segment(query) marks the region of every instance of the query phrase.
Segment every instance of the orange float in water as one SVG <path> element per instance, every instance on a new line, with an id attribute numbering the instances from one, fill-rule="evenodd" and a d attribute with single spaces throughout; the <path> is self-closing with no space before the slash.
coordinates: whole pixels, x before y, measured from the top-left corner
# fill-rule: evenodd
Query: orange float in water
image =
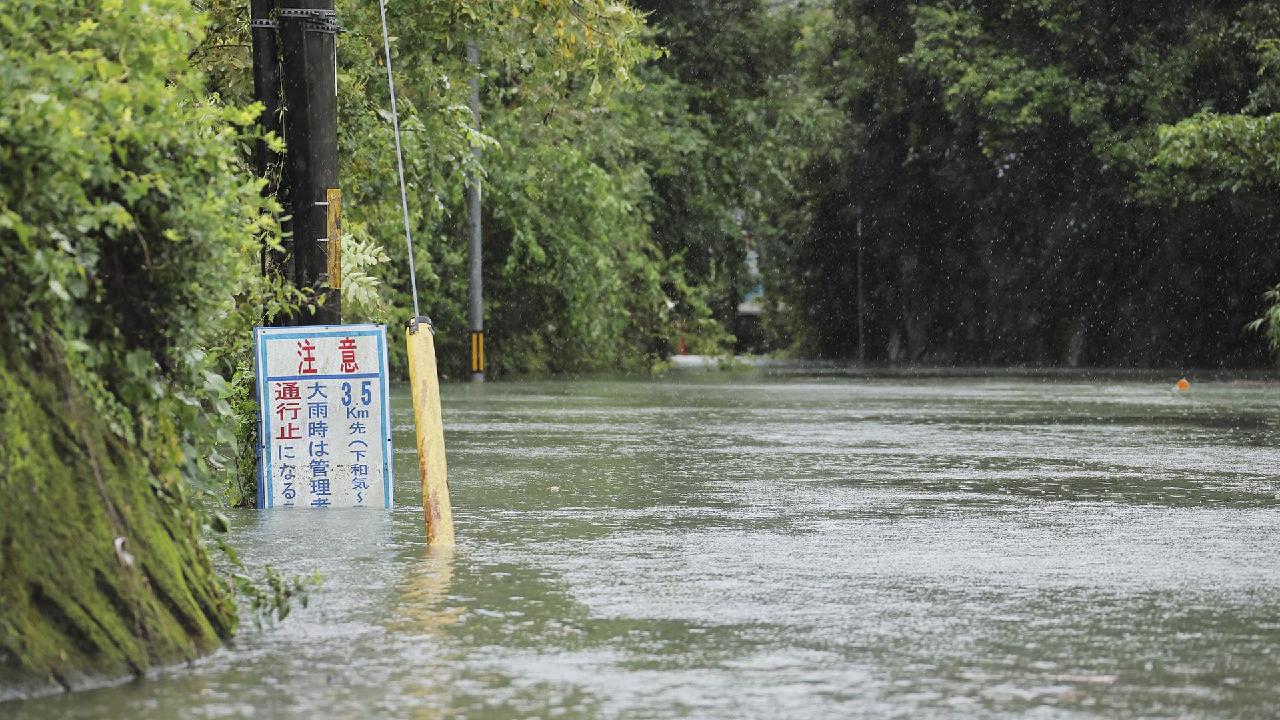
<path id="1" fill-rule="evenodd" d="M 1175 389 L 1180 392 L 1184 392 L 1188 391 L 1190 387 L 1190 382 L 1185 378 L 1181 378 L 1183 379 L 1179 379 L 1175 385 Z"/>

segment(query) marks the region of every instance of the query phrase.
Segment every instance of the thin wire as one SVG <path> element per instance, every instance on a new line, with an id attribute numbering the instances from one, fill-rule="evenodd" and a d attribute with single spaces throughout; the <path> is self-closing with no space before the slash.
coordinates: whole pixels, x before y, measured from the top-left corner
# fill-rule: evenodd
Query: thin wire
<path id="1" fill-rule="evenodd" d="M 389 92 L 391 101 L 391 106 L 402 210 L 409 266 L 414 315 L 415 319 L 420 315 L 413 246 L 411 237 L 409 213 L 402 156 L 396 96 L 393 79 L 386 16 L 385 0 L 379 0 Z"/>

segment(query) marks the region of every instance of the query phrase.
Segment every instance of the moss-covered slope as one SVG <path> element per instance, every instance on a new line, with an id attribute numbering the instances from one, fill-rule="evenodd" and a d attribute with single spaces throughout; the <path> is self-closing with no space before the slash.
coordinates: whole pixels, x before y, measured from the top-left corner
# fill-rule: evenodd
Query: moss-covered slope
<path id="1" fill-rule="evenodd" d="M 234 416 L 226 401 L 227 378 L 246 361 L 250 329 L 280 288 L 260 276 L 259 253 L 276 239 L 275 205 L 245 163 L 257 109 L 228 106 L 209 94 L 206 76 L 190 62 L 205 35 L 207 17 L 187 0 L 29 0 L 17 11 L 0 14 L 0 348 L 0 697 L 44 686 L 80 687 L 96 677 L 135 674 L 159 662 L 191 658 L 233 632 L 235 621 L 231 596 L 219 586 L 199 537 L 201 521 L 189 494 L 216 482 L 219 451 L 233 445 Z"/>
<path id="2" fill-rule="evenodd" d="M 200 542 L 197 518 L 183 497 L 185 488 L 176 468 L 180 456 L 176 444 L 166 453 L 148 458 L 118 442 L 70 385 L 21 367 L 0 369 L 0 579 L 0 682 L 12 694 L 56 683 L 74 689 L 93 675 L 115 676 L 140 672 L 157 663 L 194 658 L 231 634 L 235 624 L 234 606 L 214 575 Z"/>

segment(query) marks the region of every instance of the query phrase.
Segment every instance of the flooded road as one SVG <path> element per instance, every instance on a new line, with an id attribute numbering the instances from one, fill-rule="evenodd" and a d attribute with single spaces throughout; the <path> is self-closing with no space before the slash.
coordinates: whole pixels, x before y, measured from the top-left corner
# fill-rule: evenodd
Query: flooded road
<path id="1" fill-rule="evenodd" d="M 0 706 L 5 718 L 726 718 L 963 717 L 967 718 L 1280 717 L 1280 387 L 1245 383 L 1196 383 L 1189 397 L 1174 397 L 1166 380 L 905 377 L 854 378 L 712 373 L 664 381 L 564 381 L 445 387 L 445 421 L 459 546 L 451 553 L 431 553 L 424 547 L 408 397 L 396 391 L 396 511 L 236 512 L 231 540 L 250 563 L 325 575 L 309 606 L 260 631 L 248 626 L 233 645 L 196 664 L 116 687 Z"/>

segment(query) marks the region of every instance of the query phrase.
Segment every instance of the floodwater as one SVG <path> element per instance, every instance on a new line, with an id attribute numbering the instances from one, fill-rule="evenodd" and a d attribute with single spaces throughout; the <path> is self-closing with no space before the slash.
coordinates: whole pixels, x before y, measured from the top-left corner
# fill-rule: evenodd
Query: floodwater
<path id="1" fill-rule="evenodd" d="M 758 372 L 685 375 L 670 381 L 557 381 L 445 387 L 447 443 L 459 546 L 450 554 L 424 547 L 407 397 L 396 395 L 396 511 L 240 511 L 230 537 L 250 563 L 325 575 L 308 607 L 258 631 L 250 623 L 234 644 L 196 663 L 109 688 L 0 706 L 5 718 L 743 718 L 950 717 L 979 718 L 1280 717 L 1280 393 L 1275 385 L 1239 382 L 1195 383 L 1188 398 L 1173 396 L 1168 379 L 768 375 Z"/>

